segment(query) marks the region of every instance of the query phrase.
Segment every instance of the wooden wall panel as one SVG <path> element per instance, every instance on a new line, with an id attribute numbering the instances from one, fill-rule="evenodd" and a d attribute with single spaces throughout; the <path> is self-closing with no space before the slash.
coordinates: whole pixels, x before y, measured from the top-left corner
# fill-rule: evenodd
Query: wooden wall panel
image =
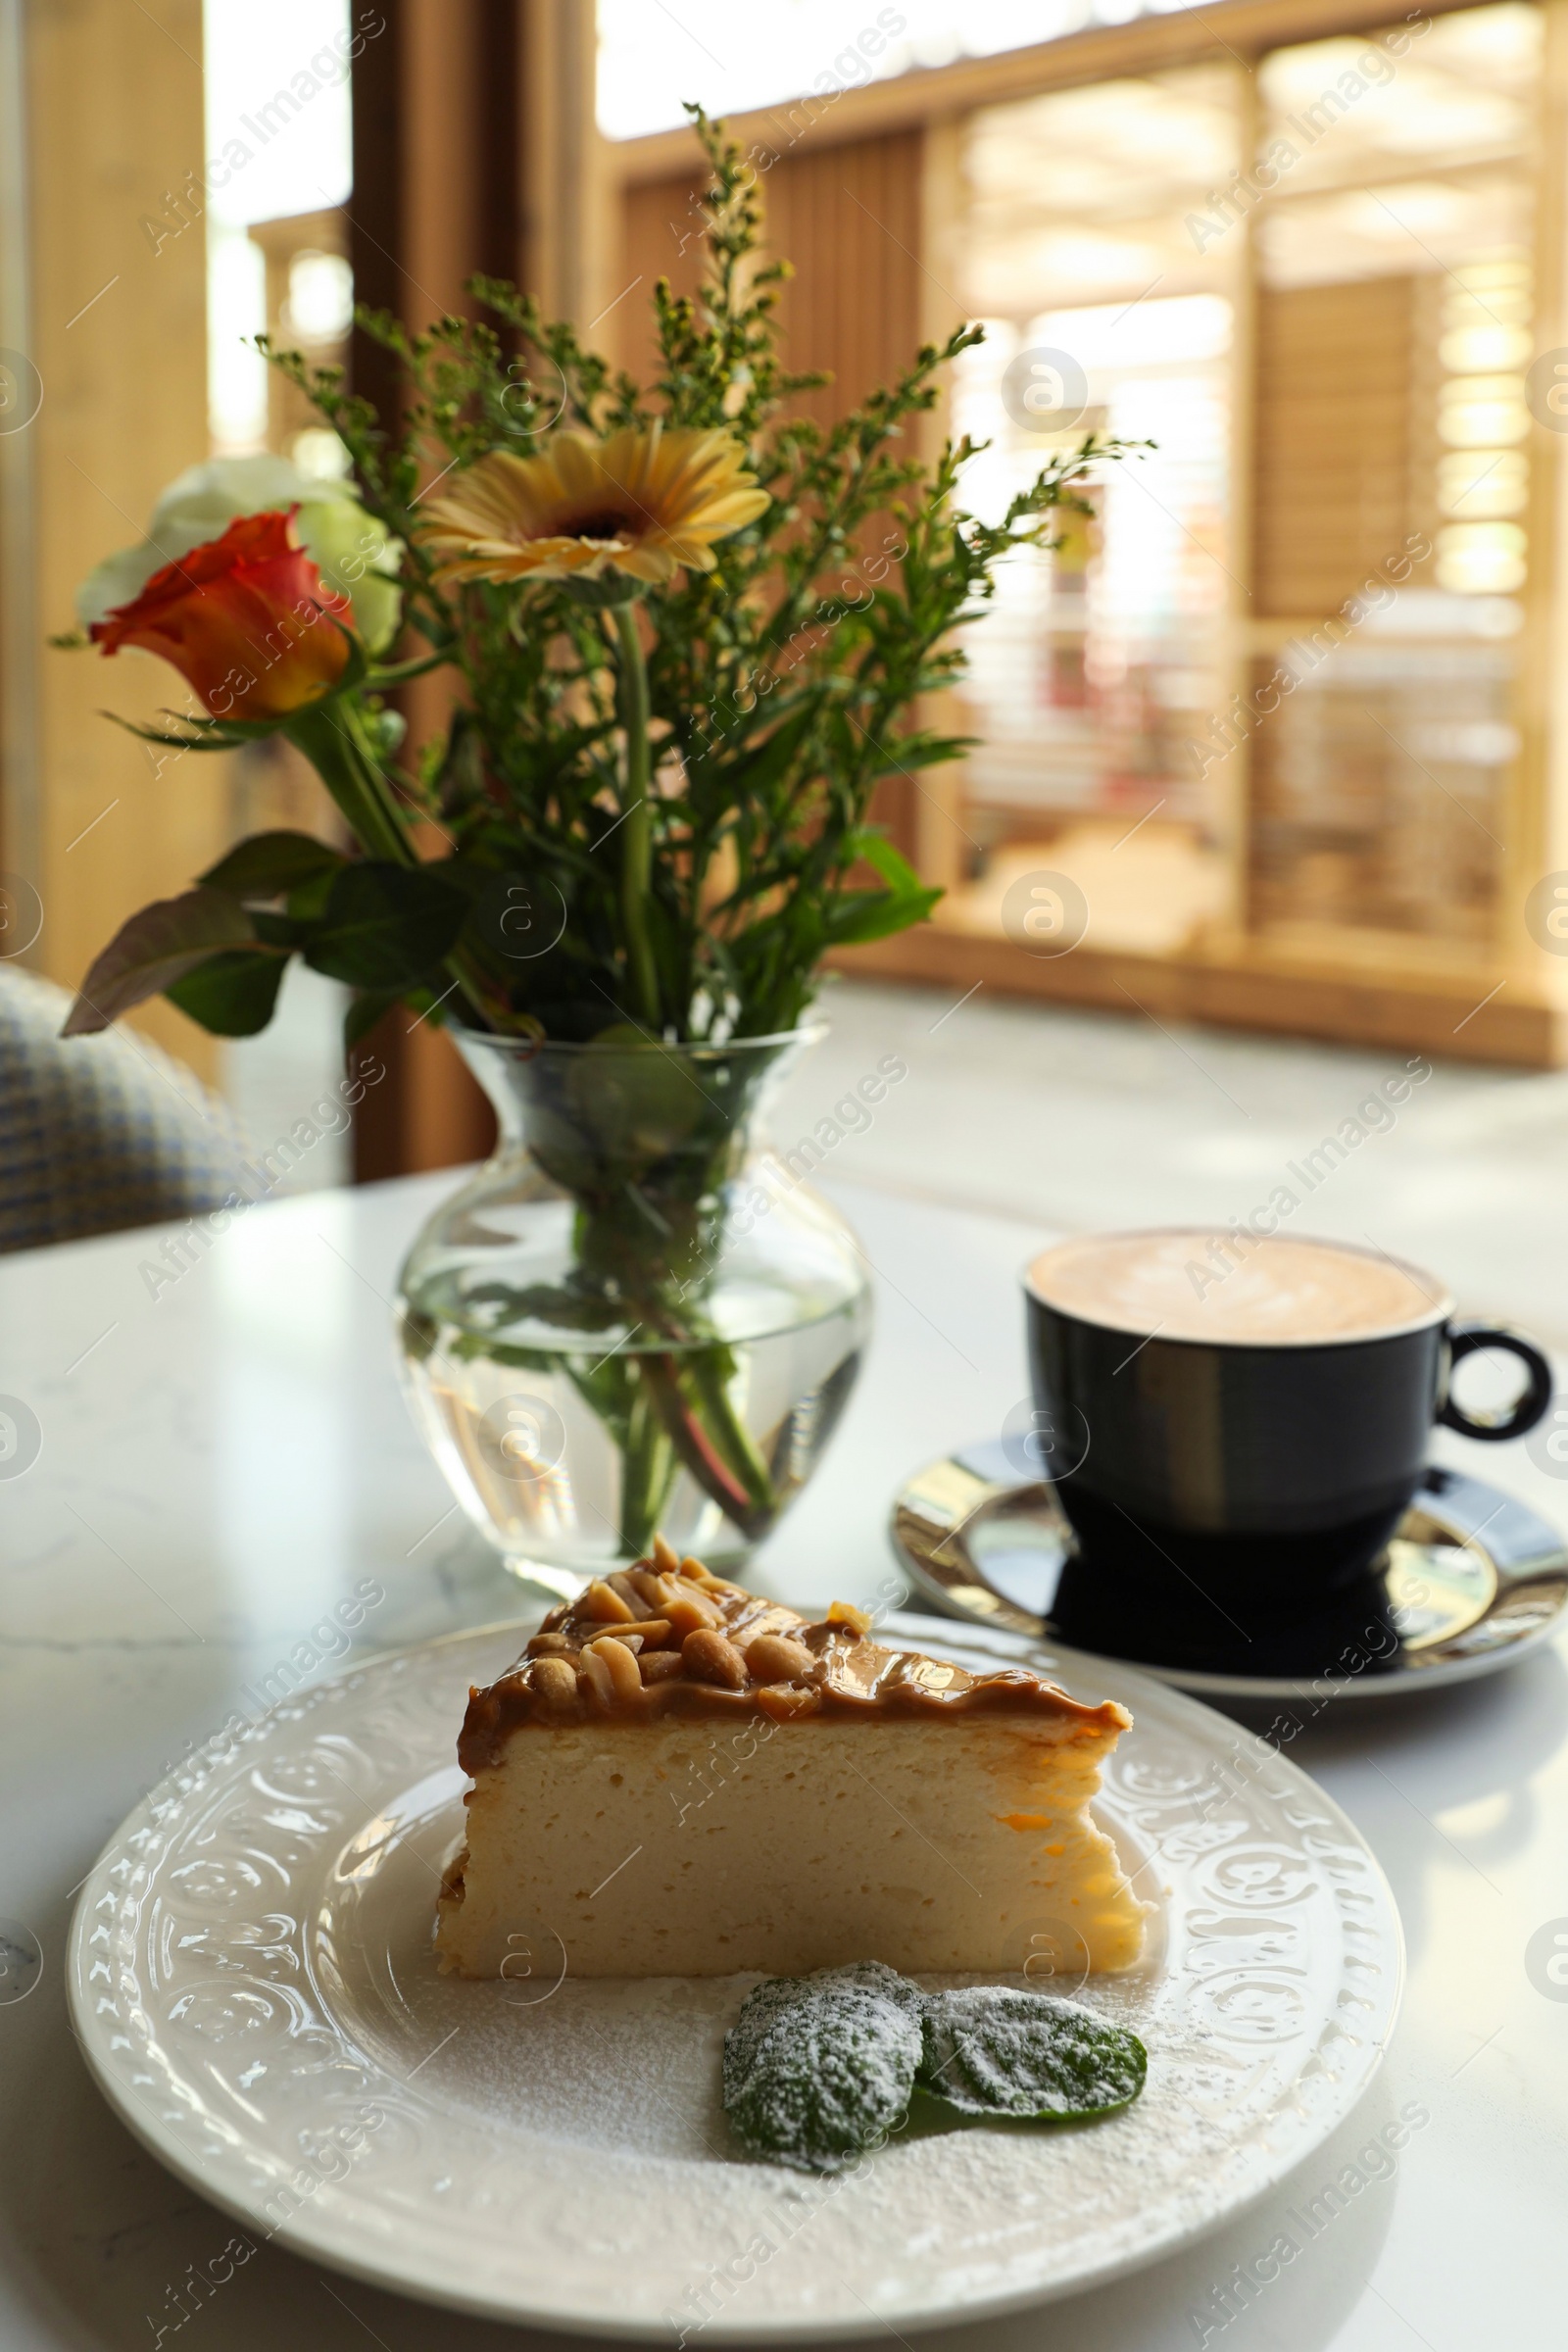
<path id="1" fill-rule="evenodd" d="M 792 262 L 796 274 L 783 291 L 781 310 L 791 366 L 830 371 L 833 384 L 802 400 L 804 409 L 830 422 L 908 363 L 921 339 L 921 131 L 902 130 L 782 158 L 764 179 L 768 244 Z"/>
<path id="2" fill-rule="evenodd" d="M 790 366 L 829 373 L 831 383 L 800 398 L 800 408 L 825 424 L 835 421 L 875 388 L 892 381 L 919 348 L 922 330 L 923 132 L 902 129 L 814 151 L 808 148 L 781 158 L 764 179 L 769 249 L 792 262 L 795 274 L 782 290 L 780 313 Z M 918 857 L 921 791 L 911 776 L 893 775 L 879 785 L 871 812 L 906 858 Z"/>
<path id="3" fill-rule="evenodd" d="M 761 176 L 768 252 L 791 262 L 795 274 L 781 291 L 780 314 L 790 367 L 828 372 L 831 383 L 800 399 L 799 408 L 827 425 L 906 366 L 920 344 L 925 302 L 921 265 L 924 133 L 903 130 L 783 155 Z M 645 381 L 657 364 L 650 310 L 653 285 L 663 275 L 676 293 L 693 294 L 700 281 L 701 254 L 694 198 L 702 182 L 687 172 L 668 178 L 626 186 L 621 197 L 621 279 L 634 287 L 619 308 L 613 349 L 620 362 Z M 907 856 L 916 855 L 918 791 L 911 779 L 895 776 L 882 785 L 874 812 Z"/>
<path id="4" fill-rule="evenodd" d="M 7 159 L 24 183 L 29 355 L 42 379 L 43 403 L 31 424 L 7 436 L 4 601 L 18 615 L 7 658 L 6 860 L 42 898 L 43 929 L 25 960 L 50 977 L 74 987 L 97 951 L 139 904 L 180 891 L 226 844 L 230 819 L 225 760 L 162 757 L 105 720 L 105 708 L 143 721 L 183 695 L 168 665 L 133 653 L 113 659 L 49 650 L 43 637 L 74 626 L 74 588 L 101 558 L 140 538 L 161 489 L 207 451 L 204 233 L 200 219 L 157 239 L 143 223 L 170 218 L 164 199 L 204 157 L 201 0 L 164 0 L 156 15 L 110 0 L 34 0 L 21 12 L 20 74 L 27 119 L 24 152 Z M 139 1009 L 133 1019 L 209 1077 L 216 1068 L 216 1043 L 162 1000 Z"/>
<path id="5" fill-rule="evenodd" d="M 695 296 L 701 279 L 702 249 L 697 233 L 696 202 L 702 182 L 696 175 L 686 173 L 626 189 L 621 200 L 618 281 L 625 290 L 603 329 L 602 345 L 642 383 L 650 379 L 658 367 L 658 356 L 653 314 L 654 288 L 662 276 L 676 295 Z"/>
<path id="6" fill-rule="evenodd" d="M 789 260 L 796 274 L 781 292 L 780 312 L 790 366 L 829 371 L 834 383 L 802 401 L 803 408 L 825 422 L 834 420 L 912 357 L 922 333 L 921 223 L 923 133 L 907 129 L 781 157 L 760 175 L 768 252 Z M 630 185 L 621 193 L 620 282 L 632 287 L 618 307 L 611 339 L 618 361 L 645 378 L 656 362 L 650 318 L 653 286 L 663 275 L 677 294 L 694 294 L 700 282 L 701 251 L 695 199 L 702 180 L 684 171 L 668 178 Z"/>

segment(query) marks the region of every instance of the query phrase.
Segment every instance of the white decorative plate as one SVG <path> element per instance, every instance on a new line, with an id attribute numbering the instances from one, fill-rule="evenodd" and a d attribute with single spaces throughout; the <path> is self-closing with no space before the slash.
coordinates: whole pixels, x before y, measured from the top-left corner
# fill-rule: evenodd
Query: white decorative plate
<path id="1" fill-rule="evenodd" d="M 1343 1813 L 1300 1772 L 1212 1711 L 1131 1671 L 1064 1656 L 1064 1674 L 1081 1696 L 1122 1695 L 1135 1711 L 1097 1809 L 1154 1909 L 1148 1960 L 1132 1978 L 1087 1980 L 1079 1997 L 1141 2034 L 1152 2053 L 1147 2092 L 1124 2113 L 1085 2128 L 913 2126 L 848 2175 L 821 2181 L 740 2158 L 717 2096 L 721 2037 L 752 1979 L 564 1983 L 545 1931 L 530 1978 L 482 1986 L 437 1976 L 428 1945 L 439 1874 L 462 1830 L 455 1739 L 470 1682 L 491 1680 L 520 1646 L 515 1626 L 462 1635 L 377 1660 L 288 1701 L 205 1767 L 172 1774 L 130 1816 L 86 1882 L 72 1930 L 71 1989 L 76 2031 L 106 2094 L 140 2139 L 202 2194 L 299 2254 L 425 2299 L 500 2319 L 624 2337 L 782 2340 L 905 2330 L 1042 2302 L 1148 2264 L 1231 2217 L 1305 2157 L 1350 2110 L 1374 2073 L 1396 2012 L 1402 1962 L 1398 1916 L 1378 1866 Z M 904 1616 L 894 1634 L 965 1662 L 1040 1656 L 1025 1640 Z"/>

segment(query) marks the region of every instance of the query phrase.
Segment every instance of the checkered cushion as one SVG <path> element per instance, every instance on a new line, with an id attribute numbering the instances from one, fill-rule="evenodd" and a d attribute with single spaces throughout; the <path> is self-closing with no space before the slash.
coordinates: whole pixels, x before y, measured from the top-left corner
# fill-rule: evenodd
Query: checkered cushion
<path id="1" fill-rule="evenodd" d="M 126 1026 L 94 1037 L 66 1041 L 59 1034 L 72 1001 L 66 992 L 13 964 L 0 964 L 0 1251 L 12 1251 L 195 1214 L 217 1207 L 241 1185 L 243 1135 L 226 1106 L 202 1087 L 191 1071 Z"/>

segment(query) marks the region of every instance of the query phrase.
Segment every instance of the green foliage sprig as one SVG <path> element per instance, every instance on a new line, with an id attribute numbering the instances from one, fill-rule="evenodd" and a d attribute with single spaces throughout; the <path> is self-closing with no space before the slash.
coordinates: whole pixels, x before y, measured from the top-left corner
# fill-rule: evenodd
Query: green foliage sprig
<path id="1" fill-rule="evenodd" d="M 961 481 L 978 446 L 951 438 L 928 466 L 912 445 L 948 367 L 983 338 L 978 325 L 958 329 L 832 425 L 791 407 L 826 379 L 784 367 L 777 305 L 788 265 L 763 258 L 760 185 L 737 147 L 693 107 L 710 176 L 701 199 L 705 272 L 693 299 L 655 287 L 658 370 L 643 388 L 507 283 L 471 280 L 486 318 L 446 318 L 422 333 L 362 309 L 359 325 L 397 360 L 408 393 L 394 419 L 294 351 L 262 347 L 345 444 L 365 510 L 402 549 L 406 626 L 424 646 L 401 665 L 355 660 L 333 696 L 280 723 L 319 768 L 355 838 L 357 876 L 324 866 L 300 879 L 298 836 L 261 837 L 184 899 L 134 918 L 88 977 L 119 1005 L 161 984 L 208 1027 L 242 1034 L 270 1018 L 280 962 L 294 953 L 354 986 L 351 1038 L 398 1000 L 478 1027 L 585 1041 L 620 1028 L 676 1040 L 776 1034 L 799 1022 L 830 951 L 891 934 L 927 916 L 936 899 L 870 816 L 877 785 L 961 757 L 968 740 L 923 723 L 921 705 L 962 675 L 962 630 L 993 595 L 998 567 L 1017 548 L 1048 544 L 1058 512 L 1088 512 L 1083 487 L 1098 465 L 1129 447 L 1092 436 L 1051 459 L 993 523 L 962 506 Z M 538 455 L 559 427 L 599 436 L 655 422 L 733 435 L 770 504 L 717 546 L 711 572 L 689 568 L 617 611 L 561 577 L 445 585 L 423 532 L 425 499 L 496 450 Z M 449 719 L 404 762 L 387 695 L 430 667 L 447 671 L 455 689 Z M 220 749 L 265 729 L 211 719 L 159 737 L 188 748 Z M 544 952 L 520 956 L 497 917 L 510 899 L 525 902 Z M 240 937 L 212 956 L 215 923 L 215 892 L 231 900 Z M 628 797 L 625 777 L 641 761 L 652 784 Z M 189 907 L 190 951 L 170 957 Z"/>
<path id="2" fill-rule="evenodd" d="M 907 448 L 911 424 L 936 404 L 942 370 L 983 336 L 975 325 L 920 350 L 895 382 L 826 428 L 786 406 L 826 379 L 783 367 L 776 305 L 788 265 L 762 261 L 760 184 L 736 147 L 693 108 L 711 174 L 702 200 L 706 270 L 695 300 L 655 288 L 659 370 L 645 391 L 505 283 L 476 277 L 471 288 L 499 324 L 450 318 L 416 335 L 387 316 L 361 314 L 361 325 L 399 360 L 411 390 L 402 432 L 294 352 L 269 352 L 347 444 L 368 509 L 407 548 L 408 617 L 463 681 L 451 727 L 398 782 L 401 806 L 439 824 L 453 859 L 495 876 L 513 874 L 565 919 L 559 946 L 537 963 L 512 962 L 476 923 L 467 944 L 493 995 L 559 1037 L 593 1037 L 614 1020 L 640 1020 L 618 888 L 617 662 L 612 615 L 585 608 L 563 581 L 442 588 L 419 537 L 421 481 L 461 471 L 497 446 L 532 455 L 557 423 L 599 434 L 651 422 L 733 432 L 771 502 L 763 516 L 721 544 L 713 572 L 689 571 L 642 600 L 655 770 L 647 906 L 659 1032 L 685 1040 L 722 1016 L 738 1035 L 772 1034 L 800 1019 L 828 950 L 893 933 L 926 914 L 936 899 L 867 817 L 877 783 L 961 757 L 967 740 L 910 723 L 921 698 L 953 685 L 964 667 L 957 632 L 993 594 L 997 564 L 1019 546 L 1047 543 L 1057 510 L 1087 512 L 1081 484 L 1123 446 L 1091 437 L 1053 458 L 994 523 L 965 511 L 957 493 L 975 444 L 950 440 L 930 469 Z"/>

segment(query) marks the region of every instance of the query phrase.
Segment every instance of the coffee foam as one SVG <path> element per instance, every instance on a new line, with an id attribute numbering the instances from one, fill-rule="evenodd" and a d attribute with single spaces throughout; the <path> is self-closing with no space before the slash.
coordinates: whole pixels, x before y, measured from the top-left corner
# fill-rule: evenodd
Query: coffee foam
<path id="1" fill-rule="evenodd" d="M 1257 1346 L 1294 1346 L 1376 1336 L 1442 1319 L 1451 1304 L 1435 1281 L 1391 1258 L 1346 1245 L 1282 1237 L 1258 1238 L 1196 1228 L 1076 1237 L 1042 1253 L 1028 1268 L 1028 1286 L 1043 1301 L 1084 1321 L 1139 1335 Z"/>

